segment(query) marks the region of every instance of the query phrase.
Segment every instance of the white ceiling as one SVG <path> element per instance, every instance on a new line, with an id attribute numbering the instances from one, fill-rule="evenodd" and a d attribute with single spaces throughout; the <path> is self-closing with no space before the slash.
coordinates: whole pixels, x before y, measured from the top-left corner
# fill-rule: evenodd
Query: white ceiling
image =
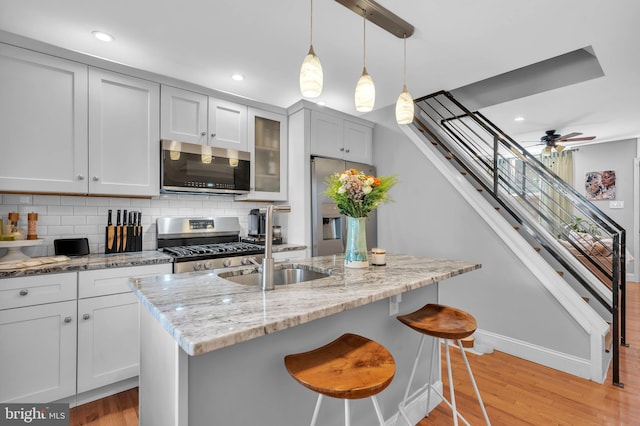
<path id="1" fill-rule="evenodd" d="M 575 131 L 597 136 L 597 141 L 611 141 L 640 136 L 640 0 L 547 0 L 525 1 L 503 0 L 377 0 L 380 4 L 414 25 L 416 33 L 407 41 L 408 63 L 407 77 L 409 90 L 415 98 L 441 90 L 450 90 L 591 45 L 604 71 L 603 77 L 486 108 L 481 111 L 508 134 L 522 141 L 537 141 L 548 128 L 563 134 Z M 41 41 L 285 108 L 299 100 L 298 71 L 309 44 L 309 0 L 111 0 L 102 2 L 83 0 L 0 0 L 0 29 Z M 353 91 L 362 69 L 362 18 L 333 0 L 315 0 L 313 44 L 323 66 L 325 81 L 321 98 L 329 107 L 356 115 L 353 103 Z M 393 104 L 402 88 L 402 40 L 368 22 L 367 27 L 367 69 L 376 83 L 376 109 Z M 92 30 L 101 30 L 115 35 L 115 41 L 106 44 L 91 37 Z M 243 82 L 232 81 L 230 77 L 235 71 L 247 76 Z M 527 118 L 522 122 L 512 121 L 518 114 Z"/>

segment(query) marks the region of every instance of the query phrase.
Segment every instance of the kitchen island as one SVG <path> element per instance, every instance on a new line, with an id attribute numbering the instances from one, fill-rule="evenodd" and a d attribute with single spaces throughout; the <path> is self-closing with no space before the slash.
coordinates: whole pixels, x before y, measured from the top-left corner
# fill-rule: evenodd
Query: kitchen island
<path id="1" fill-rule="evenodd" d="M 419 336 L 395 320 L 395 314 L 409 312 L 438 299 L 438 282 L 451 278 L 449 285 L 454 285 L 456 276 L 481 268 L 478 263 L 463 261 L 387 254 L 387 265 L 358 269 L 343 268 L 344 256 L 324 256 L 293 262 L 295 267 L 331 273 L 327 277 L 302 283 L 278 286 L 273 291 L 263 292 L 257 287 L 234 283 L 219 277 L 216 272 L 167 275 L 137 279 L 131 285 L 142 304 L 141 325 L 140 426 L 173 425 L 295 425 L 309 423 L 316 394 L 303 388 L 287 375 L 283 362 L 284 355 L 317 347 L 347 332 L 360 334 L 378 341 L 389 349 L 396 361 L 397 371 L 393 383 L 378 396 L 386 419 L 394 416 L 409 375 Z M 339 424 L 343 421 L 342 402 L 330 399 L 323 405 L 318 424 Z M 352 420 L 354 425 L 370 425 L 375 417 L 368 400 L 352 403 Z"/>

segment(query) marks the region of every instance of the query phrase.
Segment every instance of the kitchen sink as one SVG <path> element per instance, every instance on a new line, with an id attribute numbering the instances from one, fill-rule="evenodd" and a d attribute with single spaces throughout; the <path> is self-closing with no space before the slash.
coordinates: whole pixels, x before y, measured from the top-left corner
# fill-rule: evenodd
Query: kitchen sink
<path id="1" fill-rule="evenodd" d="M 280 285 L 300 283 L 327 277 L 329 273 L 314 271 L 306 269 L 291 267 L 286 268 L 275 269 L 273 279 L 274 285 Z M 238 276 L 236 272 L 225 272 L 218 274 L 218 276 L 227 280 L 237 283 L 249 285 L 261 286 L 262 280 L 262 274 L 257 268 L 249 270 L 252 272 L 243 271 L 244 273 Z"/>

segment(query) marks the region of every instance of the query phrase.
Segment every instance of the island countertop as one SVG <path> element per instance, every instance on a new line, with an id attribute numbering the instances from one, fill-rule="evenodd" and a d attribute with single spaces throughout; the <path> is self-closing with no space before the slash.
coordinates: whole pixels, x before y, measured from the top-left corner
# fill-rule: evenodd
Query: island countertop
<path id="1" fill-rule="evenodd" d="M 218 276 L 218 271 L 164 275 L 134 279 L 130 285 L 142 304 L 158 321 L 188 355 L 199 355 L 374 302 L 435 283 L 448 278 L 478 269 L 482 266 L 476 262 L 404 255 L 387 254 L 387 265 L 356 269 L 344 268 L 344 256 L 336 255 L 297 260 L 289 263 L 276 265 L 276 269 L 291 265 L 305 269 L 330 272 L 328 277 L 301 283 L 277 286 L 275 290 L 263 292 L 259 287 L 233 283 Z"/>

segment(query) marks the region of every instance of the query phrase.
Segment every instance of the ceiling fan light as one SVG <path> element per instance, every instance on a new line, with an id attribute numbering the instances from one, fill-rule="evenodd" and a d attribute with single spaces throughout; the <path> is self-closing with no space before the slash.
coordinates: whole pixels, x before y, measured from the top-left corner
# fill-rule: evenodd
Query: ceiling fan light
<path id="1" fill-rule="evenodd" d="M 313 98 L 317 97 L 321 94 L 323 87 L 323 72 L 321 64 L 313 49 L 312 44 L 308 54 L 304 59 L 300 71 L 300 89 L 303 96 L 309 98 Z"/>
<path id="2" fill-rule="evenodd" d="M 413 98 L 407 90 L 406 85 L 405 85 L 402 92 L 397 99 L 395 113 L 396 111 L 396 120 L 398 124 L 409 124 L 413 122 L 414 114 L 414 105 Z"/>
<path id="3" fill-rule="evenodd" d="M 565 148 L 566 147 L 561 145 L 557 145 L 556 144 L 555 149 L 558 152 L 562 152 Z"/>
<path id="4" fill-rule="evenodd" d="M 551 153 L 551 146 L 547 145 L 543 150 L 543 152 L 542 150 L 543 155 L 550 155 Z"/>
<path id="5" fill-rule="evenodd" d="M 355 91 L 355 102 L 356 110 L 360 112 L 368 112 L 372 111 L 375 103 L 375 86 L 372 77 L 367 72 L 365 67 L 362 74 L 357 83 Z"/>

